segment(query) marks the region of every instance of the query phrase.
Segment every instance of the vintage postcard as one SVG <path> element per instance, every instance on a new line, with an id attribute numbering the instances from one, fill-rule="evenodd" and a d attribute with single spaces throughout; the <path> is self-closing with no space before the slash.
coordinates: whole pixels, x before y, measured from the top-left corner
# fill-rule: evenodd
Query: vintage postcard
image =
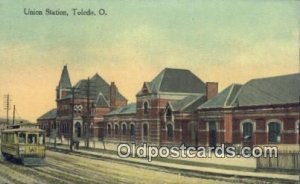
<path id="1" fill-rule="evenodd" d="M 0 184 L 35 184 L 145 183 L 149 184 L 156 183 L 300 183 L 300 53 L 299 18 L 300 2 L 292 0 L 272 0 L 268 1 L 250 0 L 177 1 L 165 0 L 158 1 L 118 0 L 109 1 L 99 0 L 62 0 L 58 1 L 2 0 L 0 6 L 0 93 L 1 97 L 0 120 L 1 153 L 0 158 Z"/>

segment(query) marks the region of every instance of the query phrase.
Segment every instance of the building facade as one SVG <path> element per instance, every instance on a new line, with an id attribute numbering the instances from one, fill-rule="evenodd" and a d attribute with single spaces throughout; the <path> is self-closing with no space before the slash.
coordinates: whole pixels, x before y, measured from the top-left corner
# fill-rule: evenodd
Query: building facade
<path id="1" fill-rule="evenodd" d="M 127 99 L 119 92 L 117 87 L 114 82 L 109 85 L 100 75 L 96 74 L 92 77 L 87 79 L 83 79 L 79 81 L 72 87 L 67 67 L 68 66 L 64 66 L 59 83 L 56 89 L 56 101 L 57 107 L 42 116 L 37 120 L 41 128 L 46 130 L 47 133 L 51 132 L 51 129 L 54 129 L 58 137 L 68 138 L 72 135 L 74 140 L 78 139 L 80 140 L 88 138 L 103 138 L 104 129 L 101 122 L 103 121 L 103 115 L 115 109 L 127 104 Z"/>
<path id="2" fill-rule="evenodd" d="M 184 144 L 188 146 L 216 146 L 222 144 L 251 146 L 255 145 L 274 144 L 295 145 L 300 144 L 299 128 L 300 104 L 299 106 L 300 91 L 299 87 L 300 81 L 300 73 L 294 74 L 256 79 L 251 80 L 244 84 L 232 84 L 218 94 L 218 82 L 204 82 L 189 70 L 182 69 L 166 68 L 159 73 L 152 81 L 143 83 L 140 90 L 136 95 L 136 102 L 127 104 L 127 100 L 120 94 L 114 83 L 108 84 L 97 74 L 90 79 L 79 81 L 73 88 L 76 92 L 73 99 L 70 91 L 72 87 L 65 65 L 57 90 L 57 108 L 55 118 L 39 118 L 40 127 L 53 128 L 53 121 L 60 135 L 68 136 L 72 112 L 71 108 L 73 107 L 73 134 L 77 139 L 86 134 L 86 130 L 91 130 L 90 134 L 111 143 L 146 143 L 150 145 L 179 145 Z M 91 89 L 89 99 L 86 92 L 87 86 L 97 85 Z"/>

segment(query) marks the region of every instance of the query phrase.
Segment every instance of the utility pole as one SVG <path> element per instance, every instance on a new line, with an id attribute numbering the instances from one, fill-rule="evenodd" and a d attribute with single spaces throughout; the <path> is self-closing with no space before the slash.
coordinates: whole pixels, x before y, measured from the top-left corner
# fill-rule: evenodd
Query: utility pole
<path id="1" fill-rule="evenodd" d="M 15 104 L 13 107 L 13 126 L 15 123 Z"/>
<path id="2" fill-rule="evenodd" d="M 10 103 L 10 99 L 11 101 L 10 96 L 11 95 L 7 94 L 5 95 L 4 96 L 4 110 L 6 110 L 7 116 L 7 120 L 6 124 L 9 125 L 9 117 Z"/>
<path id="3" fill-rule="evenodd" d="M 90 78 L 88 78 L 87 83 L 87 126 L 88 124 L 87 131 L 87 140 L 86 147 L 89 148 L 89 140 L 91 128 L 90 125 L 90 117 L 91 113 L 90 108 Z"/>
<path id="4" fill-rule="evenodd" d="M 72 97 L 71 108 L 71 124 L 69 132 L 70 130 L 70 151 L 74 150 L 73 149 L 73 129 L 74 113 L 74 102 L 75 96 L 74 98 L 75 92 L 75 87 L 72 87 L 71 90 Z"/>

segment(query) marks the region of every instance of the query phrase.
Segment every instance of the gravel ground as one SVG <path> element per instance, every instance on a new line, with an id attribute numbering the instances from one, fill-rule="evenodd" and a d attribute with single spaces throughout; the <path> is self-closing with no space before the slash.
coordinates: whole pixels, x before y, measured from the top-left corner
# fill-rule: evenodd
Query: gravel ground
<path id="1" fill-rule="evenodd" d="M 224 183 L 224 181 L 218 181 L 184 176 L 167 172 L 162 169 L 160 170 L 153 170 L 143 166 L 133 165 L 115 162 L 107 160 L 102 160 L 67 154 L 49 151 L 47 151 L 46 165 L 35 167 L 28 167 L 5 160 L 1 157 L 0 160 L 0 183 L 18 183 L 22 184 L 35 183 L 41 184 L 52 183 L 58 184 L 63 183 L 134 183 L 189 183 L 201 183 L 205 184 L 216 183 Z"/>

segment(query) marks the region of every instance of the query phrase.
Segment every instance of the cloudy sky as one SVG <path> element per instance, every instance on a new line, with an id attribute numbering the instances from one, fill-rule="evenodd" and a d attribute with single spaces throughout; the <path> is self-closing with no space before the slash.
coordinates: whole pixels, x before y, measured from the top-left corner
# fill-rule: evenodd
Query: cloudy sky
<path id="1" fill-rule="evenodd" d="M 22 0 L 17 1 L 3 0 L 0 4 L 0 94 L 3 102 L 3 95 L 8 93 L 12 95 L 12 103 L 16 105 L 17 111 L 17 116 L 34 121 L 41 115 L 55 106 L 55 87 L 57 86 L 63 65 L 67 63 L 72 83 L 76 83 L 79 79 L 86 78 L 98 73 L 108 82 L 115 81 L 121 93 L 125 95 L 132 103 L 135 99 L 135 95 L 142 86 L 143 81 L 151 81 L 164 67 L 184 68 L 189 69 L 204 81 L 218 81 L 221 90 L 232 83 L 244 83 L 253 78 L 279 75 L 298 72 L 299 68 L 299 16 L 300 2 L 296 1 L 171 1 L 123 1 L 119 0 L 107 1 L 89 0 L 91 1 L 67 0 L 46 2 Z M 24 15 L 24 8 L 28 8 L 43 11 L 47 8 L 54 10 L 58 9 L 68 11 L 70 16 L 32 16 Z M 107 11 L 107 16 L 73 16 L 71 8 L 94 10 L 96 14 L 102 8 Z M 1 102 L 0 116 L 5 117 L 5 111 Z"/>

